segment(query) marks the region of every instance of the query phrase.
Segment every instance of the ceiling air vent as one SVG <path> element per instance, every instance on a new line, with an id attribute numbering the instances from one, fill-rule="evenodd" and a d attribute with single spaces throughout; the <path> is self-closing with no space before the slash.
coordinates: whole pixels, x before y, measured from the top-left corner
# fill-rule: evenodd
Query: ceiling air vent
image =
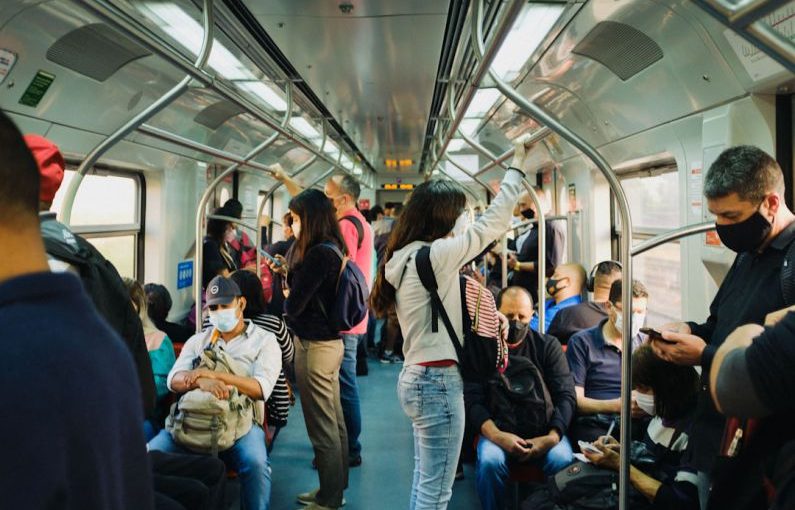
<path id="1" fill-rule="evenodd" d="M 148 51 L 108 26 L 100 23 L 83 26 L 71 31 L 57 40 L 47 51 L 46 55 L 47 59 L 81 74 L 102 82 L 106 80 L 123 66 L 134 60 L 150 55 Z"/>
<path id="2" fill-rule="evenodd" d="M 588 57 L 603 64 L 615 74 L 625 81 L 663 58 L 663 51 L 655 41 L 640 31 L 626 24 L 610 21 L 604 21 L 597 24 L 577 45 L 571 52 Z"/>
<path id="3" fill-rule="evenodd" d="M 216 130 L 229 119 L 246 111 L 230 101 L 219 101 L 205 108 L 198 113 L 194 119 L 194 121 L 212 130 Z"/>

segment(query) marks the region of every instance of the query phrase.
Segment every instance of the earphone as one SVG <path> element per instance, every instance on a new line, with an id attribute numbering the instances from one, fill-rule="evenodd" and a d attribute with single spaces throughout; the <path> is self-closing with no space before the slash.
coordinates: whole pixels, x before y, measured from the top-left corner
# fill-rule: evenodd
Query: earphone
<path id="1" fill-rule="evenodd" d="M 612 263 L 616 264 L 619 268 L 623 269 L 623 268 L 620 262 L 613 260 L 606 260 L 598 263 L 593 267 L 589 274 L 586 284 L 587 290 L 590 292 L 594 292 L 595 282 L 595 277 L 599 267 L 603 264 L 608 263 Z"/>

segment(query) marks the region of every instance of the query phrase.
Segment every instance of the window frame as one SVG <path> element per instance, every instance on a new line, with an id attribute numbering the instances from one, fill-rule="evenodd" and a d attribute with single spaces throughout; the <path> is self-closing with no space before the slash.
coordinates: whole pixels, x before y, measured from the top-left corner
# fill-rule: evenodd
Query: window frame
<path id="1" fill-rule="evenodd" d="M 107 225 L 88 225 L 70 226 L 70 230 L 74 233 L 82 236 L 88 240 L 95 238 L 104 238 L 134 236 L 133 268 L 134 272 L 133 279 L 142 282 L 145 269 L 145 235 L 146 201 L 146 180 L 143 170 L 125 169 L 110 165 L 98 164 L 91 168 L 86 175 L 112 176 L 128 178 L 134 181 L 136 190 L 135 197 L 135 222 L 129 224 Z M 67 160 L 66 171 L 76 171 L 82 160 Z"/>

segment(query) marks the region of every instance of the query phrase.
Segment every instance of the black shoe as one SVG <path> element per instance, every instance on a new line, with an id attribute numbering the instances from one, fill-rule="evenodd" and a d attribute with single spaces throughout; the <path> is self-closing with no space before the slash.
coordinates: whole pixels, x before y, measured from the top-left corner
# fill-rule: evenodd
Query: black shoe
<path id="1" fill-rule="evenodd" d="M 362 458 L 360 454 L 355 457 L 353 457 L 349 459 L 349 467 L 357 467 L 361 466 L 362 462 Z"/>

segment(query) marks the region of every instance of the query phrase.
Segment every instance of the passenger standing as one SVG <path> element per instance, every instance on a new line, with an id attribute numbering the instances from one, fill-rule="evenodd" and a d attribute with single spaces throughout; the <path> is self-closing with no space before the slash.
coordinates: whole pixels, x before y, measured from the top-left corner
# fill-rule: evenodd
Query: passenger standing
<path id="1" fill-rule="evenodd" d="M 530 229 L 528 233 L 517 240 L 517 251 L 516 256 L 508 256 L 508 268 L 513 271 L 513 275 L 511 285 L 523 287 L 530 292 L 534 302 L 539 302 L 538 291 L 538 273 L 537 269 L 538 257 L 538 230 L 537 225 Z M 545 279 L 554 273 L 556 267 L 562 262 L 565 251 L 565 222 L 561 220 L 551 220 L 545 222 L 546 239 L 546 274 L 541 276 Z M 530 199 L 529 194 L 524 193 L 517 208 L 521 215 L 529 220 L 536 217 L 536 206 Z M 540 188 L 535 188 L 544 211 L 547 217 L 551 211 L 551 205 L 544 190 Z"/>
<path id="2" fill-rule="evenodd" d="M 528 148 L 524 144 L 527 138 L 522 136 L 515 144 L 515 154 L 512 166 L 505 174 L 500 192 L 480 220 L 467 228 L 466 196 L 461 186 L 452 181 L 432 180 L 417 186 L 397 223 L 386 251 L 386 265 L 380 267 L 371 301 L 374 310 L 382 317 L 394 308 L 405 336 L 404 351 L 406 364 L 400 374 L 398 392 L 402 407 L 413 423 L 415 460 L 410 509 L 445 509 L 450 499 L 456 468 L 463 438 L 465 418 L 462 377 L 457 366 L 458 358 L 452 342 L 445 329 L 432 333 L 430 295 L 419 280 L 414 257 L 419 248 L 430 245 L 430 258 L 439 287 L 439 294 L 460 339 L 462 335 L 461 298 L 458 271 L 461 266 L 478 255 L 503 232 L 510 220 L 511 211 L 520 191 L 520 182 L 527 171 Z"/>
<path id="3" fill-rule="evenodd" d="M 246 232 L 233 224 L 234 237 L 230 236 L 227 243 L 229 251 L 237 267 L 242 269 L 256 265 L 256 252 L 254 244 Z M 235 218 L 239 220 L 242 219 L 243 207 L 241 202 L 234 198 L 231 198 L 224 203 L 220 211 L 221 215 Z"/>
<path id="4" fill-rule="evenodd" d="M 592 270 L 587 282 L 588 289 L 594 293 L 591 301 L 578 304 L 558 311 L 554 318 L 549 326 L 548 333 L 557 338 L 563 345 L 567 344 L 572 335 L 580 331 L 591 328 L 597 325 L 608 316 L 607 303 L 612 283 L 621 278 L 621 265 L 614 261 L 603 261 L 596 265 Z"/>
<path id="5" fill-rule="evenodd" d="M 130 301 L 122 280 L 115 267 L 92 245 L 84 238 L 71 232 L 69 228 L 56 220 L 56 214 L 50 210 L 54 198 L 63 180 L 65 164 L 59 148 L 49 140 L 37 135 L 26 135 L 25 140 L 39 167 L 41 188 L 39 199 L 39 211 L 41 232 L 48 255 L 50 269 L 56 272 L 68 271 L 78 275 L 98 312 L 121 337 L 131 352 L 136 365 L 145 417 L 151 418 L 155 409 L 156 395 L 150 359 L 146 346 L 141 322 Z M 131 385 L 137 379 L 129 379 Z"/>
<path id="6" fill-rule="evenodd" d="M 236 238 L 236 231 L 232 222 L 216 219 L 208 219 L 207 224 L 207 233 L 203 243 L 203 261 L 202 284 L 205 289 L 208 282 L 217 276 L 228 277 L 237 267 L 229 247 L 228 243 Z M 219 208 L 214 211 L 214 215 L 224 215 L 224 208 Z"/>
<path id="7" fill-rule="evenodd" d="M 689 446 L 690 464 L 698 470 L 701 505 L 706 507 L 713 471 L 726 420 L 717 412 L 710 398 L 709 376 L 714 354 L 731 332 L 743 324 L 763 324 L 767 314 L 788 306 L 782 291 L 781 272 L 787 251 L 795 238 L 795 217 L 784 202 L 785 187 L 783 173 L 774 159 L 758 148 L 750 146 L 737 146 L 724 151 L 711 166 L 705 178 L 704 192 L 710 212 L 715 215 L 718 235 L 725 246 L 738 254 L 710 306 L 710 314 L 705 323 L 676 323 L 662 326 L 664 339 L 671 343 L 652 341 L 656 352 L 662 358 L 677 364 L 702 367 L 702 383 L 693 432 Z M 736 508 L 744 508 L 744 502 L 736 500 Z"/>
<path id="8" fill-rule="evenodd" d="M 141 397 L 136 384 L 136 372 L 129 350 L 98 313 L 75 275 L 50 272 L 37 216 L 39 202 L 51 200 L 54 188 L 41 186 L 37 165 L 17 128 L 6 115 L 0 111 L 0 244 L 4 249 L 0 264 L 0 318 L 4 331 L 0 341 L 0 385 L 13 393 L 3 406 L 0 430 L 5 460 L 0 468 L 0 491 L 3 508 L 90 510 L 152 509 L 154 501 L 151 476 L 147 460 L 142 425 Z"/>
<path id="9" fill-rule="evenodd" d="M 368 289 L 372 284 L 373 236 L 370 226 L 356 207 L 360 194 L 360 186 L 352 177 L 345 175 L 330 177 L 325 186 L 325 193 L 331 202 L 336 214 L 349 256 L 364 274 Z M 345 350 L 340 376 L 341 399 L 347 432 L 349 462 L 352 467 L 361 465 L 361 446 L 359 439 L 362 428 L 361 411 L 357 378 L 357 353 L 360 345 L 366 345 L 366 340 L 368 317 L 349 331 L 341 332 Z"/>
<path id="10" fill-rule="evenodd" d="M 280 255 L 286 257 L 295 240 L 295 236 L 292 227 L 292 216 L 289 212 L 282 218 L 282 230 L 284 239 L 267 246 L 263 249 L 272 256 Z M 272 296 L 271 300 L 268 304 L 268 313 L 282 317 L 284 313 L 284 300 L 285 302 L 284 289 L 285 283 L 282 275 L 278 273 L 272 273 Z"/>
<path id="11" fill-rule="evenodd" d="M 331 310 L 335 299 L 342 261 L 336 250 L 348 253 L 331 203 L 321 191 L 308 189 L 295 196 L 289 204 L 296 240 L 288 260 L 277 254 L 278 265 L 271 262 L 271 269 L 286 276 L 290 291 L 285 303 L 285 313 L 288 325 L 296 337 L 295 371 L 308 434 L 314 450 L 320 484 L 318 489 L 298 496 L 298 501 L 313 510 L 342 507 L 343 494 L 348 482 L 348 440 L 340 396 L 340 369 L 343 359 L 344 347 L 339 331 L 333 329 L 323 310 Z"/>
<path id="12" fill-rule="evenodd" d="M 547 294 L 551 297 L 545 302 L 545 331 L 549 330 L 552 321 L 560 311 L 577 305 L 582 302 L 582 293 L 586 275 L 583 267 L 575 263 L 569 263 L 557 267 L 546 283 Z M 533 329 L 538 330 L 539 318 L 536 313 L 529 326 Z"/>

